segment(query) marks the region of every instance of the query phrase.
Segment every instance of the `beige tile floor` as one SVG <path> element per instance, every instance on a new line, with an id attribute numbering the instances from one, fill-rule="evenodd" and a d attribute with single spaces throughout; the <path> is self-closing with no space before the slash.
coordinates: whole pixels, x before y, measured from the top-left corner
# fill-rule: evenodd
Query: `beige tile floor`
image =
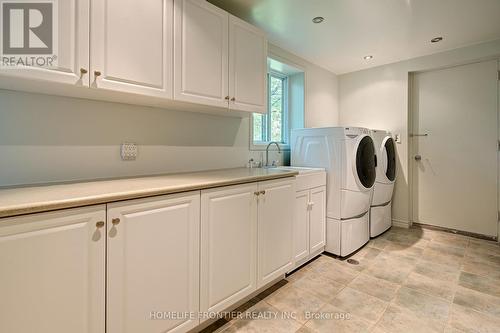
<path id="1" fill-rule="evenodd" d="M 276 285 L 250 301 L 239 309 L 243 318 L 221 319 L 203 332 L 265 332 L 274 333 L 301 332 L 374 332 L 378 333 L 449 332 L 500 332 L 500 248 L 497 243 L 433 230 L 416 228 L 406 229 L 394 228 L 374 240 L 351 257 L 359 261 L 359 265 L 351 265 L 344 261 L 323 255 L 294 273 Z"/>

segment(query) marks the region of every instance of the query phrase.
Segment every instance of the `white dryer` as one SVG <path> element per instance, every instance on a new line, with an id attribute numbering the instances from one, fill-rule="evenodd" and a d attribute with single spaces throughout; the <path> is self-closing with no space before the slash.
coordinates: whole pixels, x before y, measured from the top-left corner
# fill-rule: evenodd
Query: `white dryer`
<path id="1" fill-rule="evenodd" d="M 318 167 L 326 168 L 327 174 L 327 230 L 326 251 L 341 256 L 347 256 L 367 243 L 370 239 L 369 226 L 369 213 L 373 186 L 376 178 L 374 145 L 368 129 L 349 127 L 331 127 L 327 128 L 297 129 L 292 131 L 291 142 L 292 157 L 291 161 L 293 166 Z"/>
<path id="2" fill-rule="evenodd" d="M 372 130 L 370 134 L 374 142 L 377 159 L 376 178 L 370 212 L 370 236 L 375 237 L 381 234 L 390 228 L 392 224 L 392 218 L 391 214 L 393 189 L 396 177 L 396 154 L 394 141 L 390 132 L 382 130 Z"/>

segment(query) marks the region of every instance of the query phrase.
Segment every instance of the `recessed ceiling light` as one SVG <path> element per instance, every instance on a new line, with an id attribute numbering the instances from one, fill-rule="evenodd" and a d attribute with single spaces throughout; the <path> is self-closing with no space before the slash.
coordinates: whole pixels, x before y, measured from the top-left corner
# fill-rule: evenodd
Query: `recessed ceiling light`
<path id="1" fill-rule="evenodd" d="M 324 18 L 320 16 L 316 17 L 315 16 L 312 20 L 312 22 L 318 24 L 323 22 L 324 20 Z"/>
<path id="2" fill-rule="evenodd" d="M 436 37 L 432 39 L 431 38 L 431 43 L 435 43 L 439 42 L 443 40 L 443 37 Z"/>
<path id="3" fill-rule="evenodd" d="M 366 55 L 368 56 L 364 56 L 365 61 L 366 60 L 370 60 L 373 59 L 373 56 L 371 55 Z"/>

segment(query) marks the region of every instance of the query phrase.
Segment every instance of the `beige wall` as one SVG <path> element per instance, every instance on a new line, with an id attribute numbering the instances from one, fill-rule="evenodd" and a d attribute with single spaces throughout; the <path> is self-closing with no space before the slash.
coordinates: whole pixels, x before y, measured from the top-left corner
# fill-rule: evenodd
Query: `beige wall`
<path id="1" fill-rule="evenodd" d="M 402 143 L 397 145 L 399 171 L 394 196 L 393 219 L 408 224 L 410 214 L 408 182 L 409 178 L 408 161 L 408 108 L 409 102 L 408 77 L 410 72 L 422 71 L 462 64 L 500 56 L 500 40 L 485 43 L 392 64 L 346 74 L 339 76 L 339 104 L 340 114 L 339 119 L 341 125 L 360 126 L 371 128 L 386 129 L 401 135 Z"/>
<path id="2" fill-rule="evenodd" d="M 0 91 L 0 185 L 7 185 L 139 175 L 155 173 L 187 171 L 214 168 L 244 166 L 248 158 L 248 119 L 242 119 L 121 104 L 19 92 Z M 120 161 L 120 146 L 121 142 L 133 142 L 139 144 L 139 155 L 136 161 Z"/>
<path id="3" fill-rule="evenodd" d="M 336 75 L 329 71 L 311 63 L 276 46 L 270 44 L 269 49 L 269 54 L 289 63 L 295 67 L 305 70 L 305 127 L 314 127 L 337 126 L 339 123 L 339 109 L 338 86 L 338 79 Z"/>
<path id="4" fill-rule="evenodd" d="M 261 152 L 249 152 L 249 118 L 243 119 L 139 106 L 29 93 L 0 90 L 0 186 L 141 175 L 245 166 L 250 157 L 260 161 Z M 338 120 L 337 83 L 335 75 L 283 50 L 270 45 L 270 50 L 287 60 L 298 64 L 306 70 L 305 119 L 308 126 L 316 126 L 323 122 L 327 124 L 335 124 Z M 136 161 L 120 161 L 120 146 L 121 142 L 133 142 L 139 144 L 139 155 Z M 280 158 L 272 153 L 270 157 L 274 160 Z"/>

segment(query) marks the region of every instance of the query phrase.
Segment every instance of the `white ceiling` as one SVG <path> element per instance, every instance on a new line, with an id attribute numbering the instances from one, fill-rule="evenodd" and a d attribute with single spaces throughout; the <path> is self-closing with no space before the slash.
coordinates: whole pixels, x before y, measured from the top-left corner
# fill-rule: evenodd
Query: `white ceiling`
<path id="1" fill-rule="evenodd" d="M 210 2 L 260 27 L 266 31 L 271 42 L 331 71 L 340 74 L 460 47 L 500 38 L 500 0 L 207 0 Z M 320 24 L 313 24 L 311 20 L 316 16 L 323 16 L 326 20 Z M 444 41 L 432 45 L 429 40 L 437 36 L 444 36 Z M 367 61 L 362 58 L 367 55 L 373 55 L 374 59 Z"/>

